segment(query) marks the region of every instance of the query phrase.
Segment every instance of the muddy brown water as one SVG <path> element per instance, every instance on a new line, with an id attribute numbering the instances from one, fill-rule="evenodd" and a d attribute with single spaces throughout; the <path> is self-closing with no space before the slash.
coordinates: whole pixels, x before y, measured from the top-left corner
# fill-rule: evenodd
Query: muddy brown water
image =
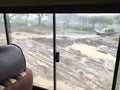
<path id="1" fill-rule="evenodd" d="M 95 38 L 88 36 L 90 35 L 84 37 L 86 38 L 80 38 L 82 37 L 76 38 L 75 36 L 71 39 L 69 35 L 64 36 L 60 35 L 57 38 L 57 50 L 59 50 L 60 54 L 60 63 L 57 64 L 57 85 L 58 89 L 56 90 L 67 90 L 65 89 L 72 90 L 111 90 L 114 68 L 115 61 L 115 57 L 110 53 L 104 53 L 97 51 L 97 46 L 102 45 L 104 45 L 110 48 L 112 48 L 116 49 L 117 45 L 116 46 L 116 42 L 103 40 L 105 39 L 101 38 L 103 37 L 93 36 L 97 38 Z M 23 38 L 18 38 L 14 32 L 13 37 L 14 37 L 13 42 L 16 43 L 21 46 L 23 50 L 26 57 L 27 65 L 27 67 L 31 68 L 33 72 L 34 76 L 34 82 L 35 84 L 43 87 L 47 87 L 48 89 L 53 90 L 53 68 L 52 70 L 53 64 L 53 42 L 52 37 L 51 37 L 47 34 L 41 35 L 35 34 L 25 33 L 21 32 L 23 33 L 19 33 L 19 36 L 23 36 Z"/>

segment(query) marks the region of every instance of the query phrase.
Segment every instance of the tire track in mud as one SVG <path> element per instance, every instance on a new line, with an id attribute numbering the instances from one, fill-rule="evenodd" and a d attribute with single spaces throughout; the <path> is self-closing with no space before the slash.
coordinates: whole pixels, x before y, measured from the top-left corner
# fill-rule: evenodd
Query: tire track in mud
<path id="1" fill-rule="evenodd" d="M 117 46 L 114 45 L 111 45 L 110 42 L 104 43 L 101 41 L 102 42 L 97 41 L 97 39 L 86 38 L 82 39 L 80 38 L 74 39 L 67 37 L 59 37 L 57 43 L 57 49 L 60 50 L 61 56 L 61 60 L 59 64 L 57 66 L 57 79 L 63 82 L 67 85 L 71 87 L 75 85 L 77 87 L 81 87 L 85 89 L 86 90 L 110 90 L 111 88 L 111 79 L 109 78 L 112 78 L 113 69 L 111 69 L 111 67 L 114 68 L 114 62 L 106 62 L 105 60 L 101 59 L 100 60 L 93 58 L 91 58 L 84 54 L 79 50 L 78 50 L 71 48 L 67 48 L 67 47 L 72 45 L 75 43 L 79 44 L 80 43 L 81 43 L 96 47 L 96 46 L 104 44 L 104 45 L 108 45 L 111 47 L 113 46 L 113 48 Z M 37 74 L 41 75 L 41 77 L 43 77 L 47 79 L 54 77 L 49 74 L 49 73 L 54 72 L 49 68 L 51 67 L 52 69 L 52 55 L 52 38 L 45 38 L 41 37 L 37 38 L 31 38 L 16 40 L 16 43 L 19 43 L 22 48 L 25 49 L 24 51 L 29 58 L 28 59 L 29 66 L 32 67 L 37 76 Z M 43 76 L 46 75 L 41 73 L 48 73 L 47 76 L 45 77 Z M 39 72 L 38 70 L 43 70 L 43 72 Z M 111 66 L 108 64 L 106 63 L 112 63 Z M 33 60 L 35 60 L 34 62 L 33 64 Z M 33 68 L 37 67 L 36 68 L 36 69 Z M 46 72 L 47 71 L 49 72 Z"/>
<path id="2" fill-rule="evenodd" d="M 84 64 L 80 62 L 78 63 L 77 61 L 76 64 L 74 60 L 72 63 L 73 64 L 75 68 L 69 68 L 73 65 L 66 64 L 66 68 L 63 69 L 65 70 L 64 73 L 65 71 L 68 72 L 66 75 L 62 75 L 67 77 L 64 78 L 64 79 L 68 77 L 71 77 L 75 79 L 75 81 L 73 80 L 71 80 L 71 83 L 77 85 L 78 87 L 81 86 L 85 88 L 86 88 L 86 90 L 88 89 L 89 86 L 89 89 L 90 90 L 97 90 L 92 88 L 90 89 L 90 85 L 88 85 L 90 84 L 86 85 L 86 81 L 87 83 L 88 81 L 94 85 L 95 85 L 99 88 L 96 89 L 101 88 L 104 90 L 108 90 L 109 86 L 107 87 L 102 85 L 103 81 L 102 83 L 96 79 L 95 81 L 90 79 L 91 78 L 84 76 L 87 74 L 91 75 L 95 75 L 96 77 L 95 73 L 94 73 L 89 69 L 87 68 L 89 68 L 87 64 Z M 59 68 L 58 72 L 59 71 L 60 71 L 64 72 L 62 70 L 61 69 L 62 68 Z M 76 61 L 79 60 L 79 62 L 81 57 L 80 55 L 78 60 L 77 58 Z M 70 63 L 69 60 L 70 59 L 65 60 L 67 61 Z M 63 67 L 63 65 L 60 65 L 62 66 L 58 66 L 61 67 Z M 70 81 L 68 78 L 68 83 Z M 70 76 L 67 76 L 68 73 Z M 68 53 L 71 53 L 69 52 L 65 51 Z M 65 54 L 63 52 L 63 54 L 61 56 Z M 66 63 L 64 62 L 63 62 L 64 64 Z M 80 74 L 81 75 L 78 74 L 79 72 Z M 65 57 L 63 58 L 65 59 Z M 95 70 L 94 72 L 96 72 Z M 87 85 L 88 87 L 86 87 Z M 77 64 L 79 65 L 76 65 Z M 70 70 L 67 70 L 68 69 Z M 75 75 L 76 74 L 78 75 Z"/>

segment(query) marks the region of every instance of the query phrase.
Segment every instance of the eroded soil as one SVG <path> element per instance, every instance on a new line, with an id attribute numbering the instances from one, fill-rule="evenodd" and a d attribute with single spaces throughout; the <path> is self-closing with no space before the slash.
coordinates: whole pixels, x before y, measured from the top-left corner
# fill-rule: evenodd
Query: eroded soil
<path id="1" fill-rule="evenodd" d="M 109 40 L 108 41 L 105 37 L 101 37 L 94 34 L 85 34 L 81 35 L 77 34 L 73 35 L 67 34 L 65 33 L 64 35 L 60 34 L 57 35 L 57 49 L 60 53 L 60 61 L 57 65 L 57 90 L 111 90 L 112 81 L 113 77 L 115 61 L 115 57 L 117 49 L 117 42 Z M 26 59 L 27 63 L 27 67 L 28 67 L 33 70 L 34 78 L 34 84 L 38 85 L 42 87 L 45 87 L 51 90 L 53 90 L 53 40 L 53 36 L 48 33 L 40 34 L 36 34 L 21 32 L 15 32 L 11 34 L 13 38 L 13 43 L 18 44 L 23 49 Z M 107 49 L 99 50 L 98 46 L 103 46 L 107 47 Z"/>

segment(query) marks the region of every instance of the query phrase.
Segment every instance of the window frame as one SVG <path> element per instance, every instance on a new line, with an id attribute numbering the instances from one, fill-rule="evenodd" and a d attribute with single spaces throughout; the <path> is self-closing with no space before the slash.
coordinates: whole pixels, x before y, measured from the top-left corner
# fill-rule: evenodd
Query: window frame
<path id="1" fill-rule="evenodd" d="M 120 13 L 120 4 L 99 4 L 95 5 L 97 4 L 93 5 L 92 4 L 90 5 L 60 5 L 56 6 L 58 5 L 54 6 L 30 6 L 24 7 L 26 6 L 22 7 L 0 7 L 1 11 L 0 11 L 2 14 L 3 12 L 5 16 L 6 13 L 54 13 L 52 14 L 61 13 L 89 13 L 87 14 L 92 13 Z M 112 90 L 115 90 L 117 78 L 118 69 L 119 65 L 120 49 L 120 37 L 119 39 L 119 43 L 118 50 L 115 63 L 115 68 L 114 73 L 112 86 Z M 9 26 L 6 18 L 4 15 L 4 20 L 6 21 L 5 24 L 5 28 L 6 34 L 7 42 L 9 45 L 11 41 L 10 32 L 10 28 L 8 28 Z M 54 86 L 54 90 L 56 90 L 56 87 Z M 55 83 L 53 84 L 56 85 L 56 80 L 55 82 L 54 80 Z M 55 33 L 54 33 L 55 35 L 57 34 Z M 56 77 L 57 76 L 53 77 L 56 78 Z M 54 38 L 55 40 L 55 37 Z"/>

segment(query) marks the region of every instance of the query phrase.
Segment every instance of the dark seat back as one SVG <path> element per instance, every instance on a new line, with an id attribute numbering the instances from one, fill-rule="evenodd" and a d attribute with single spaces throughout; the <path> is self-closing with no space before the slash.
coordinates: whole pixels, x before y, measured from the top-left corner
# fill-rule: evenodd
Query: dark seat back
<path id="1" fill-rule="evenodd" d="M 21 48 L 16 45 L 7 45 L 5 46 L 0 46 L 0 82 L 4 82 L 3 81 L 13 77 L 24 71 L 26 68 L 26 63 L 25 58 L 21 49 Z"/>

